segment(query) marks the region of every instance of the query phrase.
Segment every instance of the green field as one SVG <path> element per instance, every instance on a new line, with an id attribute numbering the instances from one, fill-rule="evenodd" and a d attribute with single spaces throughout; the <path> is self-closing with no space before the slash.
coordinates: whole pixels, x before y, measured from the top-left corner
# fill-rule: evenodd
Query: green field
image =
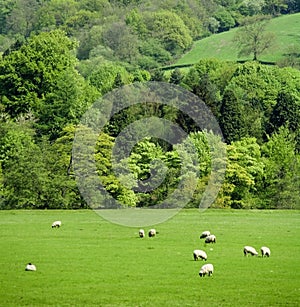
<path id="1" fill-rule="evenodd" d="M 251 56 L 248 57 L 238 58 L 238 52 L 236 45 L 233 41 L 233 38 L 236 32 L 237 28 L 236 28 L 226 32 L 216 34 L 196 42 L 191 50 L 178 60 L 175 64 L 177 65 L 196 64 L 200 59 L 207 58 L 217 58 L 217 59 L 233 61 L 240 60 L 252 60 Z M 275 33 L 276 39 L 274 47 L 264 54 L 259 57 L 260 61 L 275 62 L 281 59 L 288 50 L 289 46 L 297 46 L 300 50 L 300 13 L 297 14 L 287 15 L 272 19 L 268 25 L 266 30 Z"/>
<path id="2" fill-rule="evenodd" d="M 0 232 L 1 236 L 0 306 L 169 306 L 300 306 L 300 273 L 299 266 L 300 244 L 299 240 L 300 228 L 300 211 L 253 211 L 209 210 L 202 212 L 193 210 L 183 210 L 171 219 L 155 227 L 159 233 L 155 238 L 138 238 L 138 229 L 116 225 L 104 220 L 91 210 L 69 211 L 0 211 Z M 208 262 L 214 264 L 215 272 L 213 276 L 201 278 L 197 275 L 204 261 L 194 261 L 192 255 L 193 249 L 204 249 L 208 255 Z M 242 250 L 244 245 L 251 245 L 258 249 L 263 245 L 269 246 L 271 250 L 271 258 L 253 257 L 244 257 Z M 199 235 L 204 230 L 209 230 L 217 236 L 217 244 L 205 246 Z M 30 261 L 37 266 L 37 272 L 25 272 L 25 266 Z M 58 229 L 51 229 L 51 223 L 57 219 L 62 220 L 63 226 Z"/>

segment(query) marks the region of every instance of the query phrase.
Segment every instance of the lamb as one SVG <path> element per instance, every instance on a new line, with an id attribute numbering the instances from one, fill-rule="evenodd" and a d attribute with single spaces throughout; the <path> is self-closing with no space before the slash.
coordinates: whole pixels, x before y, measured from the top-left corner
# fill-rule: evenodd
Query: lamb
<path id="1" fill-rule="evenodd" d="M 29 262 L 26 266 L 25 271 L 36 271 L 36 266 L 34 264 L 30 263 Z"/>
<path id="2" fill-rule="evenodd" d="M 211 234 L 212 235 L 207 236 L 205 240 L 205 243 L 216 243 L 216 236 Z"/>
<path id="3" fill-rule="evenodd" d="M 145 237 L 145 233 L 143 229 L 140 229 L 139 232 L 139 237 L 141 238 Z"/>
<path id="4" fill-rule="evenodd" d="M 262 248 L 261 246 L 261 252 L 263 258 L 265 256 L 270 257 L 270 249 L 267 247 L 263 246 Z"/>
<path id="5" fill-rule="evenodd" d="M 207 274 L 209 276 L 211 276 L 213 274 L 214 268 L 212 264 L 206 264 L 202 266 L 199 272 L 199 276 L 202 277 L 203 277 Z"/>
<path id="6" fill-rule="evenodd" d="M 208 237 L 210 235 L 210 231 L 206 231 L 202 232 L 202 234 L 200 235 L 200 239 L 202 239 Z"/>
<path id="7" fill-rule="evenodd" d="M 148 233 L 149 238 L 150 237 L 154 237 L 156 234 L 156 230 L 154 229 L 150 229 Z"/>
<path id="8" fill-rule="evenodd" d="M 244 256 L 248 256 L 246 255 L 251 254 L 253 257 L 254 255 L 257 256 L 258 254 L 256 250 L 254 250 L 256 249 L 250 246 L 244 246 L 244 251 L 243 249 L 244 255 Z"/>
<path id="9" fill-rule="evenodd" d="M 199 258 L 206 261 L 207 259 L 207 254 L 202 250 L 194 250 L 193 252 L 193 256 L 195 261 L 199 259 Z"/>
<path id="10" fill-rule="evenodd" d="M 60 221 L 54 221 L 52 224 L 52 228 L 59 228 L 61 226 L 62 222 Z"/>

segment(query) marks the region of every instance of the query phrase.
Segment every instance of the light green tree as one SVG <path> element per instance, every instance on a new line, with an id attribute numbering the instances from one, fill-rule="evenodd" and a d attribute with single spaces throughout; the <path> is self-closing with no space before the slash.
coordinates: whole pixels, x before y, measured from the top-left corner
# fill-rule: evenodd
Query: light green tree
<path id="1" fill-rule="evenodd" d="M 162 42 L 166 49 L 166 50 L 170 51 L 173 55 L 184 51 L 191 47 L 192 42 L 192 38 L 190 34 L 188 29 L 182 20 L 176 13 L 170 11 L 164 10 L 166 11 L 159 11 L 152 14 L 146 19 L 146 23 L 147 27 L 151 33 L 151 36 L 155 37 Z"/>
<path id="2" fill-rule="evenodd" d="M 224 207 L 230 207 L 235 209 L 256 207 L 256 205 L 253 201 L 253 197 L 252 192 L 256 191 L 256 186 L 260 184 L 264 171 L 264 165 L 261 159 L 260 147 L 257 143 L 255 138 L 243 138 L 242 140 L 234 142 L 227 146 L 227 159 L 225 180 L 223 184 L 215 206 Z"/>

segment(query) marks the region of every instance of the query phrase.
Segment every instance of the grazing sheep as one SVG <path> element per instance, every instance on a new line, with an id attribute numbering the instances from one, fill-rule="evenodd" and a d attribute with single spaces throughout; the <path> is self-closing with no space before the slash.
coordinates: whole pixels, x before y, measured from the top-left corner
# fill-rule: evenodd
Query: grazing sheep
<path id="1" fill-rule="evenodd" d="M 246 255 L 251 254 L 253 257 L 254 255 L 257 256 L 258 254 L 256 250 L 254 250 L 256 249 L 250 246 L 244 246 L 244 251 L 243 249 L 244 255 L 244 256 L 248 256 Z"/>
<path id="2" fill-rule="evenodd" d="M 205 242 L 206 243 L 216 243 L 216 236 L 214 235 L 210 235 L 206 237 Z"/>
<path id="3" fill-rule="evenodd" d="M 212 264 L 206 264 L 202 266 L 199 272 L 199 276 L 202 277 L 203 277 L 207 274 L 209 276 L 211 276 L 213 274 L 214 268 Z"/>
<path id="4" fill-rule="evenodd" d="M 202 232 L 202 234 L 200 235 L 200 239 L 202 239 L 208 237 L 210 235 L 210 231 L 206 231 Z"/>
<path id="5" fill-rule="evenodd" d="M 261 252 L 263 258 L 265 256 L 270 257 L 270 253 L 271 253 L 269 248 L 264 246 L 262 247 L 261 248 Z"/>
<path id="6" fill-rule="evenodd" d="M 194 250 L 193 252 L 193 256 L 195 261 L 199 259 L 199 258 L 206 261 L 207 259 L 207 254 L 202 250 Z"/>
<path id="7" fill-rule="evenodd" d="M 59 228 L 61 225 L 62 224 L 61 221 L 54 221 L 52 224 L 52 228 Z"/>
<path id="8" fill-rule="evenodd" d="M 29 262 L 26 266 L 25 271 L 36 271 L 36 266 L 30 263 Z"/>
<path id="9" fill-rule="evenodd" d="M 139 232 L 139 237 L 141 238 L 145 237 L 145 233 L 143 229 L 140 229 Z"/>
<path id="10" fill-rule="evenodd" d="M 154 237 L 156 234 L 156 230 L 154 229 L 150 229 L 148 233 L 149 238 L 150 237 Z"/>

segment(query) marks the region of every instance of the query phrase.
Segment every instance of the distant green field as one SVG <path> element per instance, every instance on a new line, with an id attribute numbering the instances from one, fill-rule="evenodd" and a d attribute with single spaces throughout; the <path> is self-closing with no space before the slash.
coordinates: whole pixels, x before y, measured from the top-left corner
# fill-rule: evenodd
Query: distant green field
<path id="1" fill-rule="evenodd" d="M 237 28 L 235 28 L 227 32 L 219 33 L 195 42 L 193 48 L 175 63 L 176 65 L 193 64 L 197 63 L 200 59 L 207 58 L 217 58 L 217 59 L 234 61 L 239 60 L 248 60 L 252 59 L 252 56 L 242 58 L 238 58 L 238 50 L 235 43 L 233 42 L 233 38 L 236 32 Z M 274 47 L 265 54 L 260 56 L 259 60 L 271 62 L 275 62 L 281 59 L 287 51 L 289 47 L 295 45 L 300 49 L 300 13 L 297 14 L 287 15 L 272 19 L 268 25 L 267 31 L 273 32 L 276 36 L 276 41 Z"/>
<path id="2" fill-rule="evenodd" d="M 0 306 L 269 306 L 300 306 L 300 273 L 299 266 L 300 244 L 300 211 L 248 211 L 214 210 L 209 209 L 202 213 L 197 210 L 182 210 L 173 218 L 155 227 L 159 233 L 155 238 L 138 238 L 138 228 L 125 227 L 109 223 L 90 210 L 68 211 L 0 211 L 0 264 Z M 204 261 L 194 261 L 192 255 L 193 249 L 204 249 L 208 255 L 208 263 L 214 264 L 215 272 L 213 276 L 200 278 L 198 272 Z M 263 245 L 269 246 L 271 250 L 271 258 L 253 257 L 244 257 L 242 250 L 244 245 L 251 245 L 258 249 Z M 217 236 L 217 244 L 205 246 L 199 235 L 203 230 L 209 230 Z M 30 261 L 37 266 L 37 272 L 25 272 L 25 266 Z M 63 226 L 58 229 L 51 229 L 51 223 L 57 219 L 62 220 Z"/>

